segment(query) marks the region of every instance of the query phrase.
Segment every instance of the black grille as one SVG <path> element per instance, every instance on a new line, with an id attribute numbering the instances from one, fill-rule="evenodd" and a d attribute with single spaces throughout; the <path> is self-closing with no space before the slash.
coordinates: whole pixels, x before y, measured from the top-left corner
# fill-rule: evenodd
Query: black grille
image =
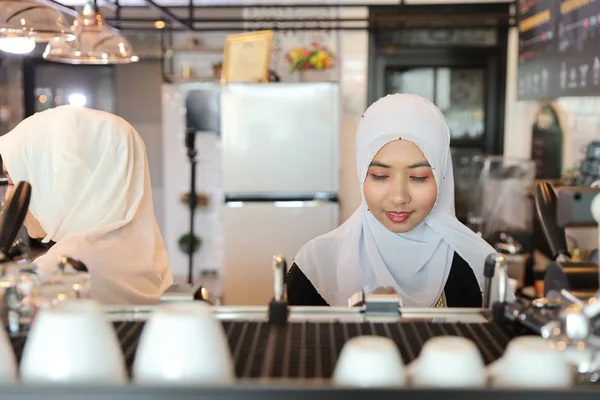
<path id="1" fill-rule="evenodd" d="M 291 323 L 284 326 L 272 326 L 265 322 L 243 321 L 222 321 L 227 336 L 237 376 L 241 378 L 271 377 L 276 378 L 331 378 L 339 355 L 345 342 L 352 337 L 363 335 L 374 335 L 388 337 L 396 343 L 403 358 L 406 363 L 413 361 L 419 354 L 424 343 L 431 337 L 449 335 L 469 338 L 477 345 L 487 365 L 501 356 L 510 340 L 517 335 L 513 330 L 493 324 L 410 322 L 386 323 L 367 323 L 315 322 Z M 129 370 L 131 369 L 144 321 L 118 322 L 114 323 Z M 24 336 L 11 338 L 18 360 L 26 340 Z"/>

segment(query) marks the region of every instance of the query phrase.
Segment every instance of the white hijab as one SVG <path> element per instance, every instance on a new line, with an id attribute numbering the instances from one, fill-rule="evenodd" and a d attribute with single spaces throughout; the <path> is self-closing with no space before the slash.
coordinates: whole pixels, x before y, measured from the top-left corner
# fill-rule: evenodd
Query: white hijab
<path id="1" fill-rule="evenodd" d="M 394 287 L 407 307 L 431 307 L 437 302 L 445 286 L 453 260 L 454 252 L 458 253 L 472 268 L 481 288 L 484 282 L 483 271 L 485 258 L 496 251 L 481 238 L 457 220 L 455 216 L 453 171 L 450 153 L 450 134 L 443 115 L 436 106 L 422 97 L 406 94 L 393 94 L 380 99 L 367 109 L 358 127 L 356 147 L 358 174 L 362 191 L 368 168 L 375 155 L 386 144 L 397 139 L 409 140 L 418 145 L 431 165 L 438 190 L 436 202 L 431 212 L 424 221 L 409 232 L 401 234 L 391 232 L 370 213 L 363 194 L 361 205 L 347 221 L 338 228 L 307 243 L 299 252 L 294 261 L 330 306 L 346 306 L 349 297 L 361 290 L 368 292 L 380 286 Z"/>
<path id="2" fill-rule="evenodd" d="M 57 242 L 49 251 L 34 261 L 43 280 L 55 271 L 59 256 L 69 256 L 86 263 L 92 278 L 92 297 L 105 304 L 155 304 L 162 293 L 172 282 L 166 250 L 154 214 L 149 171 L 144 143 L 133 127 L 121 118 L 104 112 L 79 107 L 61 106 L 34 115 L 24 120 L 10 132 L 0 138 L 0 155 L 13 182 L 26 181 L 32 185 L 32 196 L 29 209 L 47 234 L 43 242 Z"/>

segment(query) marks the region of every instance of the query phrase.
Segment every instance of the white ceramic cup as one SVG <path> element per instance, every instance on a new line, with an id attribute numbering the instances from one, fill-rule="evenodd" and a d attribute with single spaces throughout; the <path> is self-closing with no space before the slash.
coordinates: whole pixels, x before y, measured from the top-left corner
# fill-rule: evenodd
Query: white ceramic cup
<path id="1" fill-rule="evenodd" d="M 6 330 L 0 323 L 0 385 L 9 385 L 14 384 L 18 381 L 17 374 L 18 376 L 17 365 L 15 355 Z"/>
<path id="2" fill-rule="evenodd" d="M 409 367 L 412 384 L 418 387 L 484 387 L 487 382 L 486 369 L 480 353 L 476 345 L 469 339 L 456 336 L 442 336 L 432 338 L 425 343 L 418 358 Z"/>
<path id="3" fill-rule="evenodd" d="M 488 367 L 488 373 L 492 381 L 492 385 L 496 387 L 513 388 L 569 388 L 573 382 L 573 371 L 563 353 L 552 346 L 550 342 L 540 337 L 532 336 L 514 338 L 507 347 L 503 356 Z"/>
<path id="4" fill-rule="evenodd" d="M 393 387 L 404 386 L 406 382 L 406 373 L 404 363 L 396 345 L 391 339 L 375 336 L 360 336 L 348 340 L 345 344 L 336 365 L 333 378 L 334 384 L 345 386 L 374 387 Z"/>
<path id="5" fill-rule="evenodd" d="M 219 320 L 214 316 L 212 307 L 203 302 L 196 301 L 192 302 L 177 302 L 160 305 L 150 316 L 142 332 L 133 365 L 133 380 L 139 384 L 163 384 L 193 385 L 214 384 L 218 385 L 234 383 L 235 377 L 234 367 L 225 333 Z"/>
<path id="6" fill-rule="evenodd" d="M 32 326 L 24 349 L 20 367 L 21 379 L 24 383 L 35 384 L 104 384 L 109 385 L 126 383 L 127 375 L 122 352 L 116 335 L 101 306 L 93 300 L 68 300 L 50 308 L 40 309 Z"/>

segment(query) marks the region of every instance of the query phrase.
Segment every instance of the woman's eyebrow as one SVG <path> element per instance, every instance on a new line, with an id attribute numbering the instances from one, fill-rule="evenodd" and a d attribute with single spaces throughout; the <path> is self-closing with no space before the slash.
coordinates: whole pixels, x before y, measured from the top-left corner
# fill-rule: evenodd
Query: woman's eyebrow
<path id="1" fill-rule="evenodd" d="M 416 168 L 425 167 L 431 167 L 428 161 L 422 161 L 408 166 L 408 168 L 412 169 Z"/>
<path id="2" fill-rule="evenodd" d="M 390 168 L 390 166 L 386 164 L 382 163 L 378 161 L 372 161 L 369 166 L 372 166 L 386 168 Z"/>

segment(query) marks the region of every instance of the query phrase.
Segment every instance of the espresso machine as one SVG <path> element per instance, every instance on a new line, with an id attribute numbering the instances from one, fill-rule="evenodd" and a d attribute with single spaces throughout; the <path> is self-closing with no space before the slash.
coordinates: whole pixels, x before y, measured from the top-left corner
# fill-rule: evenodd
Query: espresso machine
<path id="1" fill-rule="evenodd" d="M 597 354 L 600 349 L 600 333 L 597 322 L 600 315 L 600 303 L 594 294 L 583 301 L 569 292 L 569 279 L 551 278 L 557 281 L 544 298 L 507 301 L 508 280 L 502 255 L 490 254 L 485 265 L 486 282 L 482 307 L 473 309 L 451 308 L 444 309 L 403 307 L 401 298 L 392 290 L 382 288 L 369 293 L 359 292 L 349 299 L 348 307 L 291 307 L 286 302 L 285 280 L 287 263 L 283 256 L 274 256 L 269 266 L 273 274 L 273 296 L 268 305 L 251 307 L 214 305 L 206 292 L 163 302 L 155 306 L 111 306 L 100 309 L 110 333 L 101 326 L 86 337 L 83 332 L 99 320 L 93 306 L 57 308 L 31 323 L 23 319 L 17 333 L 7 330 L 6 337 L 13 352 L 17 374 L 12 381 L 0 383 L 0 396 L 5 399 L 109 398 L 113 400 L 137 398 L 285 399 L 344 397 L 350 398 L 417 399 L 426 394 L 452 399 L 585 399 L 599 395 Z M 64 372 L 72 361 L 81 363 L 98 356 L 96 366 L 114 359 L 123 367 L 123 375 L 112 381 L 71 379 Z M 104 335 L 116 343 L 119 351 L 100 353 L 89 345 Z M 17 198 L 8 201 L 7 209 L 15 211 L 17 225 L 27 201 Z M 194 380 L 177 380 L 192 371 L 200 371 L 204 364 L 207 376 L 197 373 Z M 36 381 L 31 373 L 37 362 L 44 365 L 36 370 L 43 379 Z M 80 353 L 68 351 L 72 343 L 81 343 Z M 0 218 L 0 228 L 9 217 L 5 212 Z M 220 368 L 227 378 L 212 374 Z M 81 376 L 81 370 L 72 369 L 74 375 Z M 89 317 L 90 324 L 78 323 Z M 87 358 L 82 349 L 90 352 Z"/>

